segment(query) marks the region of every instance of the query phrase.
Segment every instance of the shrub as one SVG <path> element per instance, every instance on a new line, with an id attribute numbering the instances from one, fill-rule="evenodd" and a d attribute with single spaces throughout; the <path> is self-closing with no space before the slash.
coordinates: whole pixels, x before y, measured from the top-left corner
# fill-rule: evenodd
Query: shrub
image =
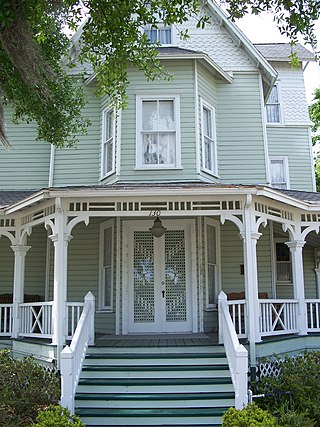
<path id="1" fill-rule="evenodd" d="M 235 408 L 231 408 L 223 415 L 222 420 L 222 427 L 278 427 L 275 418 L 269 413 L 267 411 L 260 408 L 254 402 L 241 410 L 236 410 Z"/>
<path id="2" fill-rule="evenodd" d="M 310 425 L 310 419 L 315 422 L 315 426 L 320 427 L 320 407 L 319 403 L 320 387 L 320 352 L 314 352 L 308 351 L 294 357 L 286 356 L 276 362 L 279 362 L 280 370 L 278 376 L 268 376 L 262 379 L 260 387 L 262 392 L 267 393 L 274 393 L 280 397 L 276 398 L 268 398 L 265 402 L 261 402 L 261 406 L 268 409 L 272 413 L 279 413 L 279 408 L 284 405 L 288 405 L 288 397 L 282 394 L 289 391 L 292 396 L 292 416 L 300 415 L 304 421 L 299 424 L 287 424 L 296 426 L 303 425 L 303 426 Z M 272 360 L 276 360 L 275 356 Z"/>
<path id="3" fill-rule="evenodd" d="M 9 351 L 0 351 L 0 425 L 3 427 L 23 427 L 35 420 L 39 409 L 44 408 L 53 403 L 58 403 L 60 396 L 60 383 L 57 375 L 47 371 L 30 357 L 21 359 L 14 359 L 10 356 Z"/>
<path id="4" fill-rule="evenodd" d="M 36 423 L 29 426 L 30 427 L 86 427 L 76 415 L 72 416 L 69 410 L 58 405 L 51 405 L 45 410 L 40 411 L 36 419 Z"/>

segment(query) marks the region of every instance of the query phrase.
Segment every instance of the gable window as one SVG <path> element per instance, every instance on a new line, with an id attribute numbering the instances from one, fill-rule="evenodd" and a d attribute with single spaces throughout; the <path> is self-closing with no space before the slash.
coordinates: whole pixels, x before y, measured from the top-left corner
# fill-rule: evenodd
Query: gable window
<path id="1" fill-rule="evenodd" d="M 270 123 L 280 123 L 281 121 L 280 101 L 279 98 L 279 89 L 278 85 L 274 85 L 271 91 L 268 99 L 266 105 L 267 122 Z"/>
<path id="2" fill-rule="evenodd" d="M 144 32 L 147 36 L 149 39 L 151 43 L 159 43 L 162 45 L 169 45 L 173 44 L 173 40 L 172 27 L 170 26 L 164 26 L 163 24 L 159 23 L 156 27 L 149 25 L 144 27 Z"/>
<path id="3" fill-rule="evenodd" d="M 269 157 L 270 165 L 270 183 L 272 187 L 276 188 L 285 189 L 289 189 L 289 174 L 288 161 L 287 157 Z"/>
<path id="4" fill-rule="evenodd" d="M 114 112 L 112 108 L 110 109 L 106 109 L 103 111 L 102 124 L 102 139 L 101 162 L 101 176 L 104 177 L 114 172 L 115 142 L 115 127 Z"/>
<path id="5" fill-rule="evenodd" d="M 218 226 L 211 221 L 207 220 L 206 225 L 206 285 L 206 309 L 211 309 L 216 307 L 217 294 L 218 290 L 218 250 L 217 246 L 218 238 Z"/>
<path id="6" fill-rule="evenodd" d="M 99 308 L 103 310 L 113 310 L 113 267 L 114 247 L 113 249 L 114 241 L 114 228 L 113 221 L 111 220 L 104 223 L 100 225 L 100 281 L 99 304 Z"/>
<path id="7" fill-rule="evenodd" d="M 162 168 L 172 168 L 180 166 L 180 143 L 179 120 L 179 96 L 158 98 L 140 97 L 137 98 L 137 167 Z"/>
<path id="8" fill-rule="evenodd" d="M 202 103 L 202 145 L 203 169 L 211 173 L 216 174 L 217 172 L 216 152 L 215 131 L 215 113 L 214 108 L 203 102 Z"/>
<path id="9" fill-rule="evenodd" d="M 290 250 L 286 244 L 282 242 L 275 242 L 276 250 L 276 281 L 279 282 L 292 283 L 292 274 L 291 261 Z"/>

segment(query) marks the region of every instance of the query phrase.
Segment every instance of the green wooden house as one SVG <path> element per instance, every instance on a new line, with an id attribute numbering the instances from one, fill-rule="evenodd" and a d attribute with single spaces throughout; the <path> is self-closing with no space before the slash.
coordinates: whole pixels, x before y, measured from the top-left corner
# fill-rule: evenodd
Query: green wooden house
<path id="1" fill-rule="evenodd" d="M 7 132 L 12 143 L 12 150 L 0 150 L 0 347 L 8 347 L 17 356 L 32 354 L 39 361 L 62 371 L 62 403 L 80 415 L 87 425 L 220 426 L 222 413 L 230 406 L 242 407 L 248 400 L 248 371 L 254 376 L 261 363 L 261 358 L 274 352 L 289 353 L 320 347 L 320 242 L 319 236 L 320 196 L 315 191 L 310 129 L 303 77 L 305 63 L 313 60 L 312 54 L 299 44 L 296 48 L 301 67 L 292 70 L 289 58 L 290 46 L 285 44 L 253 45 L 214 2 L 208 0 L 201 13 L 208 15 L 209 22 L 204 29 L 197 29 L 193 18 L 187 23 L 190 39 L 180 40 L 176 28 L 144 29 L 152 39 L 160 41 L 159 58 L 174 77 L 172 81 L 147 82 L 141 71 L 129 69 L 128 105 L 123 111 L 114 112 L 107 99 L 95 97 L 96 77 L 89 73 L 83 83 L 88 99 L 84 114 L 92 121 L 88 134 L 81 137 L 76 148 L 59 150 L 35 139 L 35 129 L 31 123 L 18 126 L 11 123 L 11 110 L 7 108 Z"/>

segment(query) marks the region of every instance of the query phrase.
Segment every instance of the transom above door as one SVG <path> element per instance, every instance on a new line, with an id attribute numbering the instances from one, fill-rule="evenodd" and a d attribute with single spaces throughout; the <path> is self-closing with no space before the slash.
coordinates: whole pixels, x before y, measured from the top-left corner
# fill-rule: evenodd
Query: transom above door
<path id="1" fill-rule="evenodd" d="M 194 322 L 196 306 L 193 302 L 192 288 L 193 264 L 191 253 L 193 221 L 189 220 L 183 222 L 171 220 L 164 220 L 167 231 L 161 238 L 154 238 L 149 229 L 152 225 L 152 221 L 139 221 L 125 222 L 124 233 L 127 239 L 127 252 L 124 258 L 124 266 L 126 266 L 126 285 L 123 290 L 123 309 L 125 322 L 123 333 L 157 333 L 192 332 L 195 328 Z"/>

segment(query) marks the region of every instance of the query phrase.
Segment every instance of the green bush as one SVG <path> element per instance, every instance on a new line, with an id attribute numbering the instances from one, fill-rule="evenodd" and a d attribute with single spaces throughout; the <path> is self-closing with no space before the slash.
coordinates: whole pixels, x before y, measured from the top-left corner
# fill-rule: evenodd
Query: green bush
<path id="1" fill-rule="evenodd" d="M 64 408 L 59 405 L 50 405 L 46 410 L 40 411 L 36 419 L 36 423 L 29 426 L 30 427 L 86 427 L 77 416 L 71 416 L 70 411 Z"/>
<path id="2" fill-rule="evenodd" d="M 29 424 L 35 420 L 39 409 L 45 408 L 52 404 L 58 403 L 60 396 L 60 384 L 59 377 L 55 374 L 47 371 L 30 357 L 21 359 L 13 359 L 8 351 L 0 351 L 0 427 L 23 427 Z"/>
<path id="3" fill-rule="evenodd" d="M 278 427 L 275 418 L 269 413 L 267 411 L 260 408 L 254 403 L 248 405 L 244 409 L 240 410 L 236 410 L 235 408 L 231 408 L 223 415 L 222 420 L 222 427 Z"/>
<path id="4" fill-rule="evenodd" d="M 281 413 L 281 407 L 288 404 L 288 396 L 282 393 L 290 392 L 292 396 L 292 415 L 293 419 L 299 415 L 303 421 L 294 421 L 297 423 L 286 421 L 287 425 L 292 426 L 313 426 L 320 427 L 320 406 L 319 402 L 320 390 L 320 352 L 314 352 L 308 351 L 294 357 L 285 356 L 280 361 L 278 357 L 277 361 L 280 365 L 280 372 L 278 376 L 270 376 L 263 378 L 259 387 L 260 391 L 269 394 L 275 393 L 276 398 L 269 398 L 262 402 L 260 406 L 269 410 L 271 413 L 276 414 L 280 417 Z M 289 420 L 289 411 L 286 416 Z M 283 410 L 284 415 L 287 410 Z M 275 356 L 272 360 L 276 360 Z"/>

